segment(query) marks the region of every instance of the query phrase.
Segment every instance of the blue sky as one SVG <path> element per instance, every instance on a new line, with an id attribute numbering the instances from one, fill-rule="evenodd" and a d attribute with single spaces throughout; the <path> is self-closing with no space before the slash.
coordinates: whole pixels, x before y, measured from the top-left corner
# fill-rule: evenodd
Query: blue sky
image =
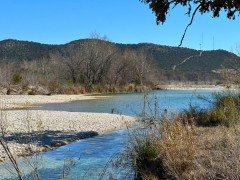
<path id="1" fill-rule="evenodd" d="M 190 19 L 184 14 L 187 9 L 177 8 L 170 12 L 168 16 L 165 24 L 157 26 L 154 15 L 148 7 L 137 0 L 46 0 L 0 0 L 0 40 L 11 39 L 26 40 L 49 44 L 63 44 L 78 39 L 88 38 L 92 32 L 97 32 L 108 37 L 111 41 L 121 43 L 137 43 L 146 42 L 164 45 L 177 46 L 179 43 L 184 30 Z M 201 43 L 203 50 L 213 50 L 213 36 L 215 40 L 215 49 L 224 49 L 230 51 L 235 51 L 235 47 L 240 44 L 240 17 L 237 17 L 236 20 L 229 20 L 224 16 L 213 19 L 211 14 L 197 15 L 193 24 L 188 31 L 182 46 L 190 48 L 199 49 Z"/>

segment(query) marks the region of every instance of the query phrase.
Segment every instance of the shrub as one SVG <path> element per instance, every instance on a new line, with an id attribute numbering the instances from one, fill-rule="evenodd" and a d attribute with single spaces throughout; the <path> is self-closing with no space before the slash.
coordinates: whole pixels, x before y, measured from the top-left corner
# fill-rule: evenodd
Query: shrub
<path id="1" fill-rule="evenodd" d="M 217 125 L 217 123 L 210 120 L 208 116 L 208 111 L 197 107 L 192 107 L 194 106 L 190 105 L 188 110 L 184 110 L 183 112 L 179 114 L 177 118 L 182 121 L 185 125 L 189 124 L 189 125 L 206 126 L 213 126 Z"/>
<path id="2" fill-rule="evenodd" d="M 137 139 L 134 145 L 134 153 L 132 153 L 135 161 L 133 161 L 137 176 L 137 179 L 180 179 L 184 180 L 193 179 L 240 179 L 240 171 L 238 167 L 240 166 L 240 144 L 239 128 L 227 128 L 223 126 L 217 126 L 212 128 L 206 127 L 199 127 L 192 125 L 187 125 L 178 119 L 171 121 L 164 121 L 160 126 L 156 127 L 155 133 L 149 134 L 147 137 L 143 136 L 141 140 Z M 148 127 L 145 131 L 149 131 Z"/>
<path id="3" fill-rule="evenodd" d="M 141 85 L 139 85 L 135 87 L 135 91 L 138 92 L 145 92 L 150 90 L 147 86 Z"/>
<path id="4" fill-rule="evenodd" d="M 193 168 L 196 168 L 195 157 L 197 148 L 193 134 L 194 128 L 189 128 L 179 121 L 164 121 L 161 126 L 157 128 L 155 132 L 142 137 L 136 139 L 134 146 L 135 157 L 133 162 L 136 163 L 135 168 L 137 175 L 139 179 L 180 179 L 185 176 L 188 177 Z"/>
<path id="5" fill-rule="evenodd" d="M 240 169 L 238 168 L 240 165 L 240 137 L 239 112 L 239 94 L 227 92 L 215 94 L 213 104 L 211 108 L 207 110 L 195 107 L 190 105 L 189 109 L 184 111 L 171 120 L 165 118 L 154 122 L 154 124 L 146 124 L 147 121 L 143 121 L 145 129 L 140 129 L 141 136 L 137 135 L 133 144 L 132 162 L 136 172 L 137 179 L 208 179 L 240 179 Z M 222 126 L 215 126 L 217 125 L 224 125 Z M 161 122 L 160 124 L 156 122 Z"/>
<path id="6" fill-rule="evenodd" d="M 36 95 L 36 90 L 32 89 L 29 91 L 28 90 L 28 95 Z"/>
<path id="7" fill-rule="evenodd" d="M 49 88 L 50 92 L 55 93 L 59 93 L 60 85 L 61 84 L 57 81 L 53 81 L 49 83 Z"/>
<path id="8" fill-rule="evenodd" d="M 14 74 L 12 78 L 13 82 L 13 84 L 17 84 L 21 83 L 23 78 L 22 77 L 20 74 Z"/>
<path id="9" fill-rule="evenodd" d="M 180 119 L 186 124 L 194 124 L 198 126 L 211 126 L 222 125 L 227 126 L 227 127 L 236 125 L 240 120 L 240 98 L 239 94 L 231 92 L 224 92 L 220 93 L 213 94 L 213 98 L 212 107 L 208 109 L 201 109 L 197 107 L 194 107 L 190 105 L 189 109 L 182 112 L 178 117 Z"/>
<path id="10" fill-rule="evenodd" d="M 159 147 L 158 143 L 158 139 L 154 138 L 154 134 L 148 134 L 148 133 L 143 135 L 143 134 L 139 136 L 137 135 L 135 136 L 135 140 L 133 144 L 133 150 L 132 155 L 134 167 L 135 170 L 138 178 L 145 179 L 150 176 L 152 180 L 155 177 L 157 177 L 159 172 L 162 172 L 161 167 L 162 169 L 161 161 L 158 160 L 159 152 L 158 147 Z"/>
<path id="11" fill-rule="evenodd" d="M 228 126 L 232 126 L 238 123 L 239 123 L 240 117 L 240 101 L 239 94 L 233 93 L 227 92 L 229 93 L 219 93 L 214 95 L 214 98 L 215 100 L 213 108 L 210 110 L 209 114 L 209 118 L 214 121 L 216 121 L 223 125 Z"/>
<path id="12" fill-rule="evenodd" d="M 99 93 L 103 93 L 104 92 L 104 88 L 100 85 L 97 85 L 94 89 L 95 92 Z"/>
<path id="13" fill-rule="evenodd" d="M 118 93 L 119 91 L 120 90 L 116 87 L 112 85 L 112 86 L 109 87 L 108 90 L 110 93 Z"/>
<path id="14" fill-rule="evenodd" d="M 133 84 L 129 84 L 127 87 L 127 92 L 134 92 L 135 90 L 135 85 Z"/>
<path id="15" fill-rule="evenodd" d="M 86 77 L 84 75 L 80 75 L 79 82 L 79 83 L 84 84 L 86 81 Z"/>

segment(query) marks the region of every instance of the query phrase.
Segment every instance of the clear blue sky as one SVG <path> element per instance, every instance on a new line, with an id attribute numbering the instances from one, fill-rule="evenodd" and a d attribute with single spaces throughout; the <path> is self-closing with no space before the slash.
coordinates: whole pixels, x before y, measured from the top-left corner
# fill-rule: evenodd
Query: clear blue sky
<path id="1" fill-rule="evenodd" d="M 156 26 L 155 18 L 148 6 L 141 3 L 137 0 L 0 0 L 0 40 L 9 39 L 13 39 L 33 41 L 42 43 L 53 44 L 63 44 L 78 39 L 88 38 L 92 32 L 96 31 L 102 35 L 107 35 L 111 41 L 121 43 L 135 43 L 146 42 L 164 45 L 177 46 L 179 43 L 184 30 L 190 19 L 184 14 L 187 9 L 178 8 L 173 10 L 168 16 L 167 22 L 163 25 Z M 240 16 L 233 21 L 228 19 L 224 16 L 212 20 L 211 14 L 205 15 L 197 15 L 193 24 L 190 28 L 183 43 L 183 47 L 187 47 L 196 49 L 200 49 L 200 44 L 203 44 L 201 49 L 208 50 L 213 49 L 213 36 L 215 40 L 215 49 L 224 49 L 230 51 L 234 51 L 236 45 L 240 45 Z"/>

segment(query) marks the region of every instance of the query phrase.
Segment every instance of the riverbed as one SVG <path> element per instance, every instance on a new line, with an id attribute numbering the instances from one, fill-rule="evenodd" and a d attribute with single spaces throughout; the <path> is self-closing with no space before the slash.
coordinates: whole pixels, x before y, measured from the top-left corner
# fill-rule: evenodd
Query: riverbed
<path id="1" fill-rule="evenodd" d="M 204 91 L 183 91 L 168 91 L 150 92 L 147 97 L 142 93 L 124 94 L 112 95 L 108 98 L 87 100 L 85 101 L 79 101 L 64 103 L 57 103 L 45 104 L 39 107 L 33 109 L 33 110 L 56 111 L 79 112 L 88 112 L 118 114 L 128 115 L 136 117 L 142 114 L 143 106 L 151 108 L 149 109 L 154 109 L 157 101 L 157 104 L 159 113 L 164 112 L 165 110 L 176 113 L 186 108 L 190 105 L 206 108 L 211 105 L 212 97 L 212 93 L 217 91 L 206 90 Z M 128 134 L 128 130 L 124 129 L 116 131 L 73 143 L 67 145 L 52 151 L 41 153 L 41 157 L 44 162 L 40 169 L 40 173 L 43 179 L 55 179 L 62 175 L 65 160 L 72 158 L 75 162 L 75 164 L 71 169 L 70 177 L 73 179 L 82 179 L 84 175 L 85 179 L 98 179 L 108 161 L 115 156 L 119 152 L 124 153 L 127 147 L 127 143 L 129 139 Z M 120 177 L 127 173 L 124 169 L 119 173 L 114 170 L 111 165 L 107 168 L 109 172 L 105 174 L 105 179 L 108 179 L 113 173 L 113 177 Z M 11 176 L 3 169 L 6 164 L 1 164 L 0 179 L 7 179 Z M 29 168 L 24 168 L 27 176 L 30 172 Z M 23 159 L 19 159 L 19 163 L 24 166 Z"/>

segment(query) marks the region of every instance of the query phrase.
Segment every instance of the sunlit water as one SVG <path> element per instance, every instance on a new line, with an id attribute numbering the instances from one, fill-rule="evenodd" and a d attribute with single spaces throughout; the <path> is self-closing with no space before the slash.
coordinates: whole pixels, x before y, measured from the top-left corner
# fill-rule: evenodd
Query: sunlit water
<path id="1" fill-rule="evenodd" d="M 40 172 L 39 170 L 41 179 L 51 179 L 53 180 L 62 178 L 64 167 L 70 167 L 71 171 L 70 170 L 69 176 L 73 179 L 98 179 L 102 174 L 107 163 L 109 163 L 108 167 L 106 171 L 103 176 L 103 179 L 109 179 L 112 173 L 116 179 L 120 179 L 120 177 L 124 177 L 123 171 L 122 174 L 118 174 L 119 169 L 113 169 L 110 160 L 116 160 L 125 150 L 128 138 L 128 133 L 124 130 L 121 129 L 109 134 L 100 135 L 94 138 L 85 139 L 80 142 L 75 142 L 51 151 L 39 154 Z M 18 161 L 27 176 L 25 177 L 28 179 L 33 179 L 30 173 L 32 169 L 27 161 L 23 158 Z M 17 179 L 12 176 L 5 170 L 10 168 L 3 163 L 0 167 L 0 179 Z M 73 160 L 73 164 L 70 163 L 69 160 Z"/>
<path id="2" fill-rule="evenodd" d="M 107 98 L 91 100 L 70 102 L 71 103 L 60 103 L 46 104 L 40 107 L 33 109 L 42 110 L 67 111 L 74 112 L 86 112 L 109 113 L 122 114 L 126 115 L 137 116 L 141 114 L 144 104 L 144 93 L 132 93 L 128 94 L 122 94 L 108 95 Z M 195 91 L 177 90 L 179 91 L 173 90 L 175 91 L 161 91 L 151 92 L 147 93 L 146 108 L 148 107 L 148 103 L 150 103 L 150 106 L 154 109 L 153 105 L 155 100 L 157 101 L 158 108 L 161 113 L 165 108 L 169 111 L 179 111 L 188 108 L 191 102 L 192 106 L 208 107 L 210 103 L 208 102 L 212 100 L 212 93 L 217 91 L 203 90 L 205 91 Z M 202 100 L 201 97 L 204 97 L 208 100 Z"/>
<path id="3" fill-rule="evenodd" d="M 122 129 L 113 132 L 66 145 L 57 149 L 40 154 L 40 175 L 42 179 L 60 179 L 63 174 L 64 167 L 70 167 L 71 170 L 68 174 L 71 179 L 99 179 L 107 166 L 107 169 L 103 179 L 108 179 L 113 174 L 114 179 L 126 179 L 125 175 L 127 174 L 130 179 L 133 177 L 133 173 L 130 168 L 120 169 L 112 168 L 112 164 L 107 162 L 111 159 L 116 160 L 116 157 L 125 152 L 126 146 L 129 141 L 128 132 L 126 129 Z M 125 114 L 126 115 L 137 116 L 141 114 L 144 102 L 144 93 L 134 93 L 132 94 L 125 94 L 111 95 L 110 97 L 96 100 L 81 101 L 59 104 L 47 104 L 35 109 L 44 110 L 71 111 L 69 112 L 97 112 Z M 213 91 L 160 91 L 148 93 L 147 103 L 145 105 L 146 107 L 150 106 L 150 109 L 154 109 L 154 101 L 157 100 L 157 105 L 160 113 L 165 110 L 178 112 L 189 107 L 191 105 L 206 108 L 211 105 Z M 7 162 L 3 164 L 0 164 L 0 179 L 17 179 L 6 170 L 9 169 Z M 32 179 L 31 172 L 32 171 L 25 159 L 19 159 L 18 161 L 25 173 L 27 179 Z M 73 160 L 74 163 L 71 166 L 69 160 Z M 204 96 L 206 100 L 199 98 Z M 128 171 L 132 172 L 130 175 Z"/>

